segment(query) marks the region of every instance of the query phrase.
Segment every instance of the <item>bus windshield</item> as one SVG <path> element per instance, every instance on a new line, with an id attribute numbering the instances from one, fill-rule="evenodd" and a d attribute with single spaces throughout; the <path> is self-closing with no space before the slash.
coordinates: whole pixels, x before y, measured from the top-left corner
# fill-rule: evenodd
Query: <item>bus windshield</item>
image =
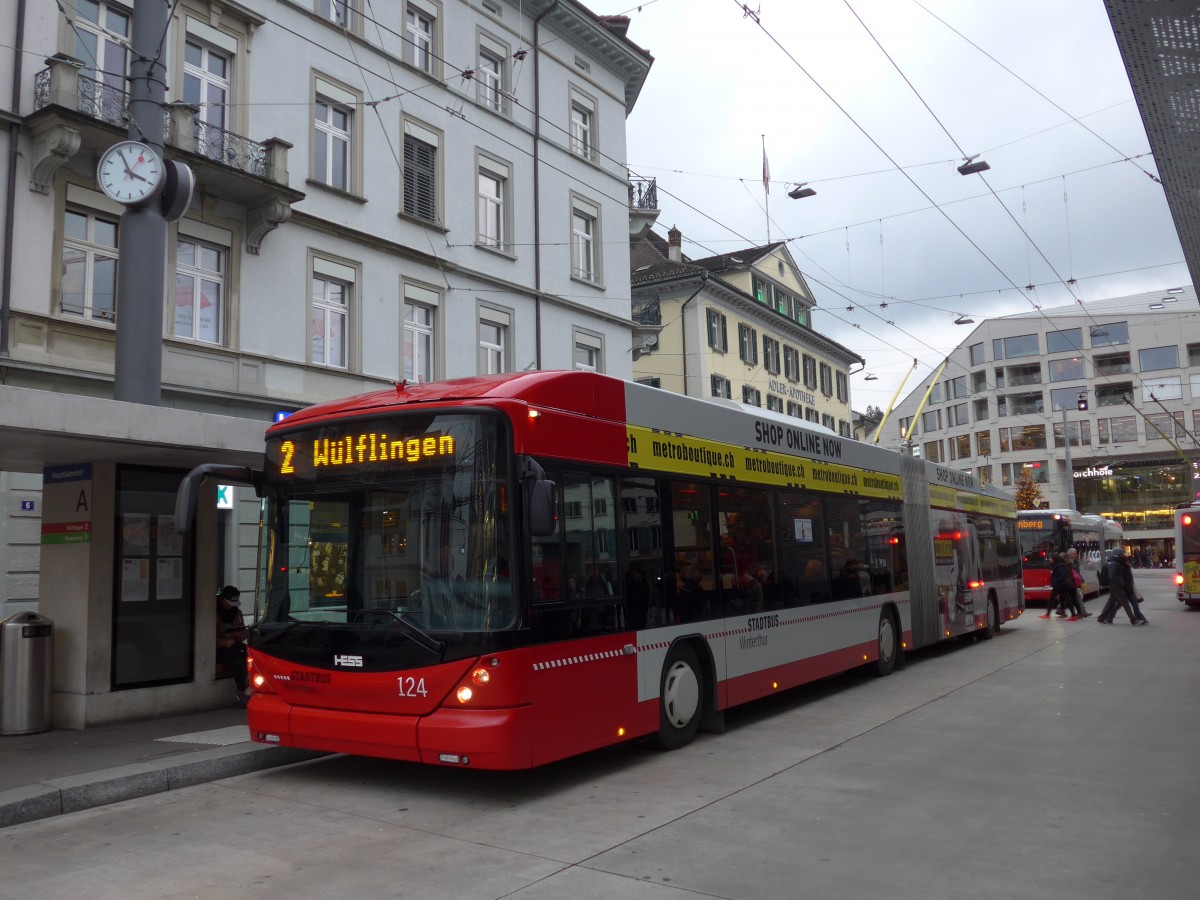
<path id="1" fill-rule="evenodd" d="M 507 492 L 509 456 L 500 417 L 477 414 L 404 414 L 382 419 L 343 420 L 270 438 L 263 486 L 266 508 L 263 561 L 266 604 L 261 621 L 265 634 L 279 625 L 316 624 L 405 632 L 428 648 L 438 647 L 431 634 L 504 630 L 514 627 L 518 617 L 506 560 L 510 557 Z"/>
<path id="2" fill-rule="evenodd" d="M 1052 555 L 1063 552 L 1071 546 L 1069 528 L 1065 528 L 1058 518 L 1050 516 L 1022 516 L 1018 519 L 1018 530 L 1023 564 L 1027 566 L 1052 565 Z"/>

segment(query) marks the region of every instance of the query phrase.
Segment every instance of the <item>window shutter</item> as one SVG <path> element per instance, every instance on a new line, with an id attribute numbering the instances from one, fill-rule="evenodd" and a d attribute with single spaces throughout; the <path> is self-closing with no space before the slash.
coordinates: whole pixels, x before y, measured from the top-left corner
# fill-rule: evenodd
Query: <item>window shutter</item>
<path id="1" fill-rule="evenodd" d="M 437 148 L 406 134 L 404 141 L 404 210 L 406 214 L 432 222 L 437 222 L 436 169 L 436 158 Z"/>

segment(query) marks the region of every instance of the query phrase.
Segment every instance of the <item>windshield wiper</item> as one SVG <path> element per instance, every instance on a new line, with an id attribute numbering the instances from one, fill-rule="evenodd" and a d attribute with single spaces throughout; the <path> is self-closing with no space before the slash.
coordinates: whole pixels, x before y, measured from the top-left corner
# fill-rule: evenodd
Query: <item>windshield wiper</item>
<path id="1" fill-rule="evenodd" d="M 412 639 L 432 653 L 441 654 L 444 650 L 446 645 L 444 641 L 439 640 L 433 637 L 412 619 L 400 612 L 390 609 L 383 610 L 391 615 L 394 619 Z"/>

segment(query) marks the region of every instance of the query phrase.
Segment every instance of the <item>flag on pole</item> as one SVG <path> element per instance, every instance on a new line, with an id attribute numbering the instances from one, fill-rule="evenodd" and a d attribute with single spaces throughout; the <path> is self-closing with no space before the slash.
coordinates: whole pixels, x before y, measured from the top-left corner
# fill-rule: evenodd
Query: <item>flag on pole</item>
<path id="1" fill-rule="evenodd" d="M 764 188 L 765 193 L 769 194 L 769 182 L 770 178 L 769 165 L 767 155 L 765 148 L 765 135 L 763 138 L 763 171 L 762 175 Z"/>

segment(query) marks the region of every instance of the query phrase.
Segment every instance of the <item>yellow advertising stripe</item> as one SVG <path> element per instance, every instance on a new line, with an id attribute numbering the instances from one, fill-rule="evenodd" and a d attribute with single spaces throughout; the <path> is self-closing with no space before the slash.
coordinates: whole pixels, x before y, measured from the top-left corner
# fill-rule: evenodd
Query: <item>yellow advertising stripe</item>
<path id="1" fill-rule="evenodd" d="M 852 493 L 860 496 L 897 500 L 903 497 L 899 476 L 773 452 L 741 447 L 723 442 L 673 434 L 637 426 L 627 426 L 628 462 L 633 467 L 699 477 L 717 476 L 750 483 L 798 487 L 812 490 L 839 493 Z"/>
<path id="2" fill-rule="evenodd" d="M 1016 508 L 1013 502 L 938 485 L 930 485 L 930 498 L 931 506 L 968 512 L 974 512 L 1011 518 L 1016 518 Z"/>

